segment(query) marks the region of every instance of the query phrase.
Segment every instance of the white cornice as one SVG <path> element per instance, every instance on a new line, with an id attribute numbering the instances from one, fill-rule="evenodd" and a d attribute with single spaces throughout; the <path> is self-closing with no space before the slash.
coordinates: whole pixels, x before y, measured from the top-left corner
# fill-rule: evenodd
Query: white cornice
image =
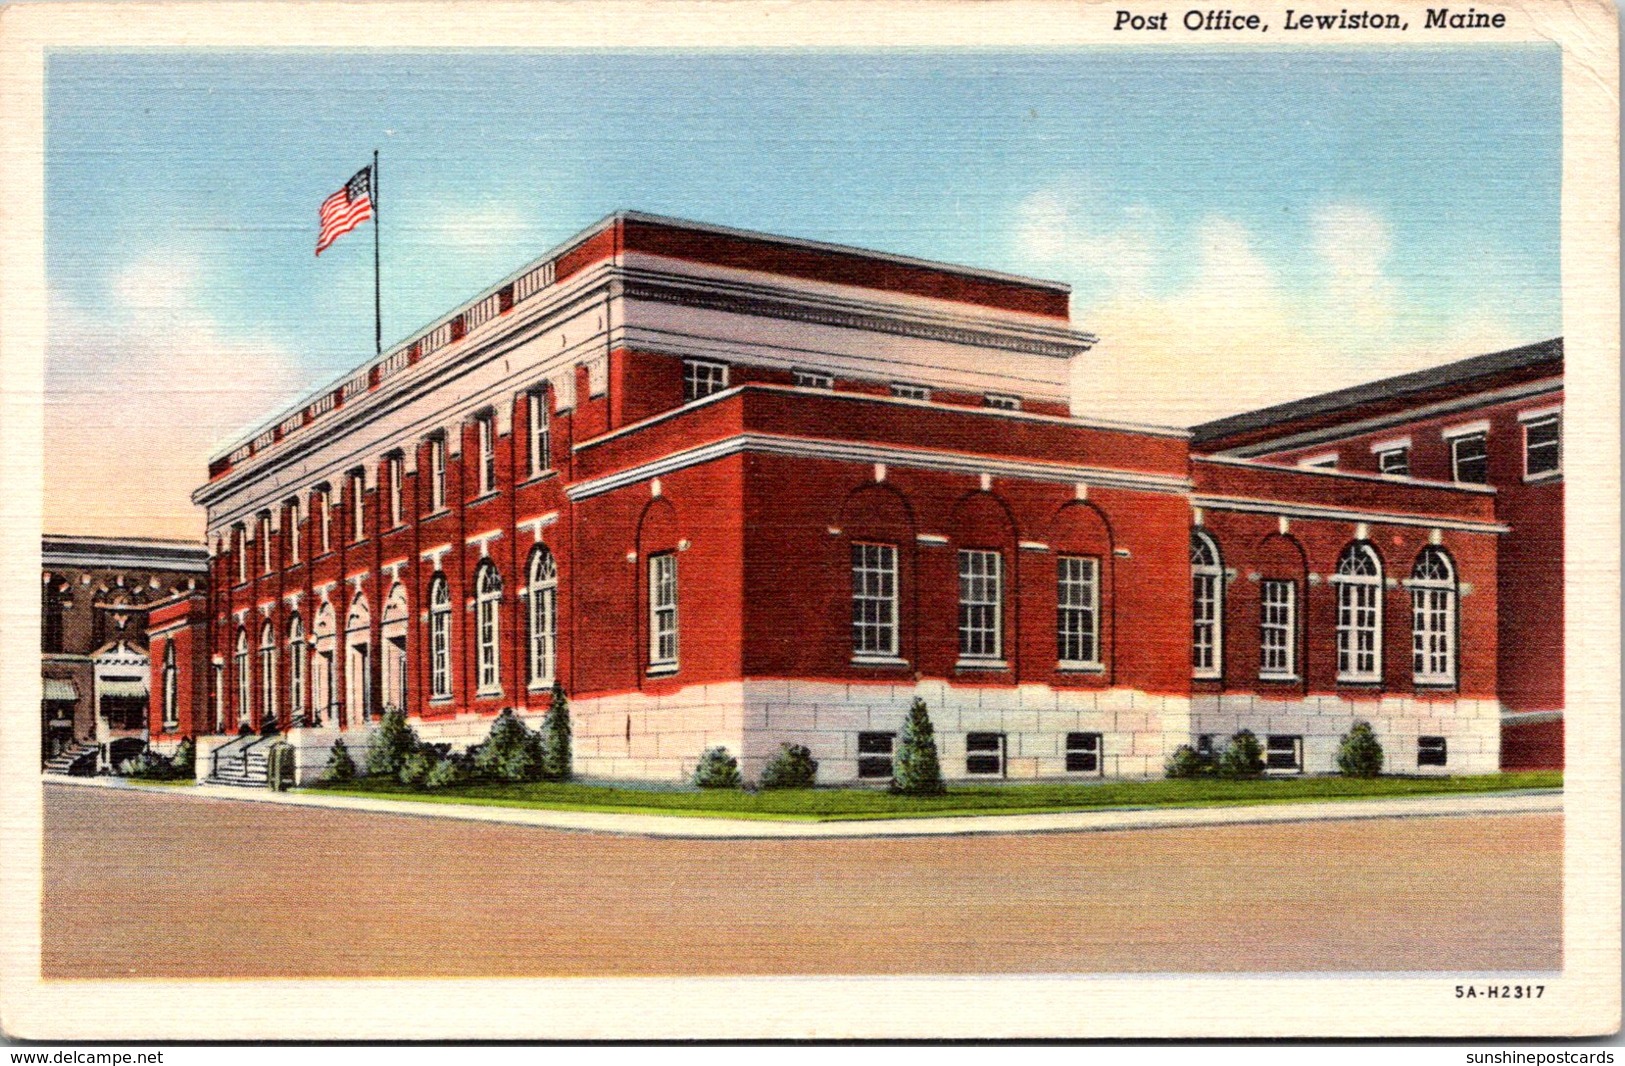
<path id="1" fill-rule="evenodd" d="M 1081 482 L 1095 486 L 1177 494 L 1189 491 L 1191 482 L 1182 477 L 1065 464 L 996 458 L 960 453 L 758 433 L 746 433 L 681 451 L 644 464 L 569 486 L 565 493 L 574 502 L 686 468 L 745 453 L 843 461 L 901 469 L 921 469 L 977 476 L 981 474 L 1071 484 Z"/>
<path id="2" fill-rule="evenodd" d="M 1288 501 L 1196 494 L 1191 497 L 1192 504 L 1205 510 L 1253 513 L 1299 518 L 1450 529 L 1481 533 L 1502 534 L 1511 532 L 1509 527 L 1496 522 L 1417 514 L 1385 512 L 1353 508 L 1331 507 Z"/>

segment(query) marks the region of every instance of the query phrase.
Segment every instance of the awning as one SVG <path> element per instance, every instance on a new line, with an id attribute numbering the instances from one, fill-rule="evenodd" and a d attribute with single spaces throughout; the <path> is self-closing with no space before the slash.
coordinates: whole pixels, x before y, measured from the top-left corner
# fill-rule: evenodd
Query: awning
<path id="1" fill-rule="evenodd" d="M 124 697 L 145 699 L 148 694 L 145 682 L 137 679 L 101 679 L 97 685 L 97 692 L 99 697 Z"/>
<path id="2" fill-rule="evenodd" d="M 44 678 L 44 689 L 43 700 L 48 701 L 78 702 L 78 694 L 75 686 L 71 679 Z"/>

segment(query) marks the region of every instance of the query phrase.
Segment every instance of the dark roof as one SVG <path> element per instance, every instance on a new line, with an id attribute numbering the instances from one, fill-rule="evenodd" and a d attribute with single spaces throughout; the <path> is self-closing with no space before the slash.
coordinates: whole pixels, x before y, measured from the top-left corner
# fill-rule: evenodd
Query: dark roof
<path id="1" fill-rule="evenodd" d="M 1561 370 L 1564 356 L 1562 337 L 1538 343 L 1469 358 L 1424 370 L 1392 377 L 1223 418 L 1192 427 L 1192 446 L 1223 444 L 1227 446 L 1254 442 L 1274 435 L 1261 431 L 1303 422 L 1326 424 L 1340 421 L 1337 415 L 1358 410 L 1361 415 L 1382 413 L 1418 403 L 1439 392 L 1459 392 L 1465 384 L 1497 385 L 1545 376 Z"/>
<path id="2" fill-rule="evenodd" d="M 147 538 L 113 538 L 71 535 L 43 534 L 42 539 L 42 560 L 45 566 L 75 566 L 112 569 L 131 568 L 206 573 L 208 564 L 207 546 L 196 542 Z"/>

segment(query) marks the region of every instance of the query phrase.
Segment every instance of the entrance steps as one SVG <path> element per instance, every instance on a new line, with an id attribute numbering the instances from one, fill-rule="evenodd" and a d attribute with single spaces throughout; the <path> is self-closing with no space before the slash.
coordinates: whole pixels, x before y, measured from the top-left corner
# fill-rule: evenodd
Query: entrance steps
<path id="1" fill-rule="evenodd" d="M 43 769 L 45 773 L 72 776 L 94 776 L 96 772 L 98 748 L 93 744 L 67 747 L 44 763 Z"/>

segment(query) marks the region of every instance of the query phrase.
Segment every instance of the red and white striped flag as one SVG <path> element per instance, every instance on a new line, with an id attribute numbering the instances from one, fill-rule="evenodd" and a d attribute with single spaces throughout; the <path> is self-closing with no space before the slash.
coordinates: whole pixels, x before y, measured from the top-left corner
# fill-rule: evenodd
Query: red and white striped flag
<path id="1" fill-rule="evenodd" d="M 368 166 L 359 171 L 342 187 L 323 202 L 320 208 L 321 227 L 316 247 L 317 256 L 337 239 L 373 217 L 372 196 L 372 167 Z"/>

